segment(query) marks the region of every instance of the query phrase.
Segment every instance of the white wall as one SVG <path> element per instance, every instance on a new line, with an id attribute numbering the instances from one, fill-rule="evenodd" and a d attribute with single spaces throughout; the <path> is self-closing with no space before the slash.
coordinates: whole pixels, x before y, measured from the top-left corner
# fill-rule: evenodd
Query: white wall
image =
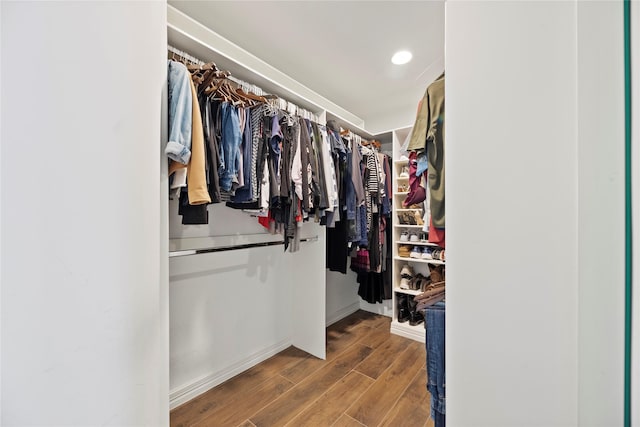
<path id="1" fill-rule="evenodd" d="M 447 161 L 448 293 L 447 334 L 447 421 L 450 426 L 515 426 L 620 425 L 622 360 L 620 314 L 622 309 L 619 253 L 624 235 L 621 226 L 621 140 L 620 46 L 611 44 L 615 40 L 622 44 L 620 5 L 567 2 L 481 2 L 451 1 L 447 3 L 446 24 Z"/>
<path id="2" fill-rule="evenodd" d="M 294 345 L 322 359 L 325 355 L 325 228 L 312 223 L 306 223 L 300 233 L 302 237 L 318 237 L 318 241 L 301 243 L 300 251 L 296 253 L 284 252 L 283 245 L 218 252 L 170 258 L 170 404 L 172 408 L 181 404 L 288 347 Z M 269 241 L 282 241 L 282 236 L 268 234 L 255 218 L 221 204 L 209 205 L 209 225 L 182 225 L 176 200 L 169 203 L 170 245 L 172 250 L 202 247 L 212 247 Z"/>
<path id="3" fill-rule="evenodd" d="M 263 359 L 280 351 L 292 344 L 292 320 L 290 310 L 292 302 L 292 283 L 283 277 L 288 266 L 286 254 L 282 254 L 282 247 L 276 246 L 173 258 L 170 262 L 170 310 L 171 352 L 170 367 L 171 405 L 174 407 L 244 370 Z"/>
<path id="4" fill-rule="evenodd" d="M 578 201 L 579 286 L 578 309 L 579 316 L 578 353 L 578 398 L 579 404 L 578 425 L 585 426 L 623 425 L 624 379 L 623 371 L 624 349 L 624 234 L 624 122 L 623 13 L 622 2 L 577 2 L 578 72 Z"/>
<path id="5" fill-rule="evenodd" d="M 2 2 L 2 145 L 1 149 L 2 245 L 2 425 L 168 425 L 168 388 L 166 310 L 161 269 L 162 224 L 159 209 L 162 183 L 159 158 L 161 129 L 161 99 L 165 83 L 166 5 L 162 2 L 140 3 Z"/>
<path id="6" fill-rule="evenodd" d="M 348 268 L 346 274 L 326 270 L 326 321 L 328 325 L 334 323 L 344 317 L 358 310 L 363 301 L 358 295 L 359 284 L 357 282 L 357 275 Z"/>

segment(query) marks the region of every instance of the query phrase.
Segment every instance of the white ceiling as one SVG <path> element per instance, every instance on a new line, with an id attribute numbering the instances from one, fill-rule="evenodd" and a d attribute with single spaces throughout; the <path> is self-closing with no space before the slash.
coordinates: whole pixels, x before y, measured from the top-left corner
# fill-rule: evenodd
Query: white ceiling
<path id="1" fill-rule="evenodd" d="M 444 70 L 444 1 L 183 1 L 169 0 L 170 4 L 217 33 L 364 120 L 366 129 L 373 133 L 411 125 L 415 117 L 416 107 L 427 85 Z M 391 64 L 390 59 L 393 53 L 401 49 L 413 51 L 413 61 L 402 66 Z"/>

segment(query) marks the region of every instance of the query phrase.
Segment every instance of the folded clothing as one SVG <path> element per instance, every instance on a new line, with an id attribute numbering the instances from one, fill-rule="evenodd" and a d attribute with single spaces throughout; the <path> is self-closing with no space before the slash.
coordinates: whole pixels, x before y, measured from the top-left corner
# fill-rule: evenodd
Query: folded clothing
<path id="1" fill-rule="evenodd" d="M 400 245 L 398 249 L 398 255 L 401 257 L 405 258 L 409 258 L 410 256 L 411 251 L 411 247 L 407 245 Z"/>

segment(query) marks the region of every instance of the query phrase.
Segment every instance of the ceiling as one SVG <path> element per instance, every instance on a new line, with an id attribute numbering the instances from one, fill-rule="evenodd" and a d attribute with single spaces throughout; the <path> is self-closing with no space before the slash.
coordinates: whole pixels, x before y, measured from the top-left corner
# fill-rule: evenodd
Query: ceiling
<path id="1" fill-rule="evenodd" d="M 181 1 L 169 0 L 169 4 L 316 92 L 363 119 L 367 130 L 373 134 L 392 129 L 411 125 L 415 117 L 416 107 L 426 88 L 444 69 L 444 1 Z M 394 52 L 401 49 L 411 50 L 414 59 L 406 65 L 393 65 L 390 60 Z"/>

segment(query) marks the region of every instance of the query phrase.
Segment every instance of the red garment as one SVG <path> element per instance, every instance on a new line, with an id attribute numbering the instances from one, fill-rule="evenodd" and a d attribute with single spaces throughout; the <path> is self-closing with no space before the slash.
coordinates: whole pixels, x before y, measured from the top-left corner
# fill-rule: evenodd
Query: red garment
<path id="1" fill-rule="evenodd" d="M 445 249 L 445 229 L 439 229 L 434 226 L 431 217 L 429 219 L 429 230 L 428 237 L 429 237 L 428 241 L 437 245 Z"/>
<path id="2" fill-rule="evenodd" d="M 265 217 L 258 217 L 258 222 L 264 227 L 268 229 L 270 229 L 270 223 L 273 222 L 274 222 L 274 220 L 271 215 L 271 211 L 269 209 L 269 215 Z"/>
<path id="3" fill-rule="evenodd" d="M 414 204 L 422 203 L 426 198 L 426 192 L 425 188 L 421 186 L 422 176 L 418 177 L 416 176 L 417 166 L 417 152 L 411 152 L 409 156 L 409 193 L 406 198 L 403 202 L 403 206 L 407 207 Z"/>

